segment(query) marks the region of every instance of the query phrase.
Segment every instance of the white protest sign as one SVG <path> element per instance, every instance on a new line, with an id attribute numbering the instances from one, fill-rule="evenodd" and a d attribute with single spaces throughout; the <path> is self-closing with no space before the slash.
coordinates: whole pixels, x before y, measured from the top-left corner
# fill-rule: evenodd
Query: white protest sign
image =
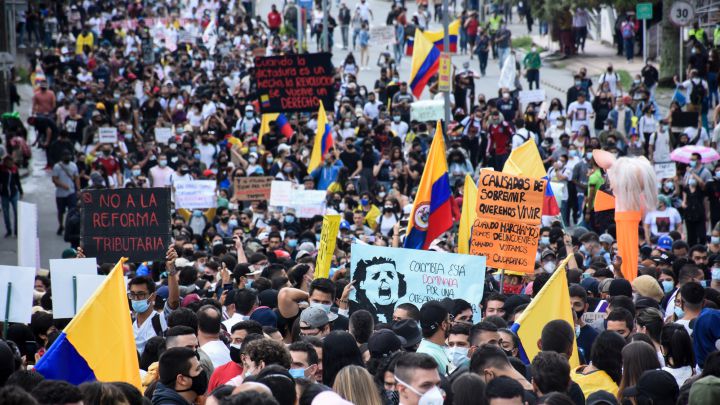
<path id="1" fill-rule="evenodd" d="M 37 252 L 39 251 L 39 240 L 37 237 L 38 224 L 37 211 L 37 204 L 19 201 L 18 206 L 18 240 L 17 238 L 18 245 L 17 249 L 18 255 L 18 265 L 38 269 L 40 268 L 40 263 Z"/>
<path id="2" fill-rule="evenodd" d="M 286 207 L 290 205 L 291 200 L 291 196 L 293 189 L 293 183 L 286 181 L 274 181 L 271 183 L 270 206 L 281 207 Z"/>
<path id="3" fill-rule="evenodd" d="M 292 193 L 292 198 L 291 207 L 295 208 L 297 217 L 300 218 L 312 218 L 313 216 L 325 214 L 326 206 L 325 199 L 328 193 L 324 190 L 300 190 Z"/>
<path id="4" fill-rule="evenodd" d="M 510 91 L 515 90 L 516 70 L 516 60 L 514 55 L 511 54 L 506 57 L 501 69 L 500 76 L 498 83 L 498 88 L 506 88 Z"/>
<path id="5" fill-rule="evenodd" d="M 75 259 L 50 259 L 50 269 L 51 283 L 53 287 L 52 302 L 53 300 L 53 316 L 55 319 L 66 318 L 72 318 L 81 307 L 81 305 L 74 306 L 75 294 L 79 289 L 75 283 L 75 293 L 73 286 L 73 276 L 84 275 L 97 275 L 97 262 L 95 258 L 77 258 Z"/>
<path id="6" fill-rule="evenodd" d="M 11 284 L 8 320 L 9 322 L 26 323 L 30 323 L 32 314 L 33 298 L 33 294 L 36 271 L 35 267 L 5 266 L 0 266 L 0 301 L 0 321 L 4 321 L 6 316 L 7 304 L 8 284 Z"/>
<path id="7" fill-rule="evenodd" d="M 654 164 L 654 168 L 656 175 L 657 179 L 675 178 L 676 174 L 676 167 L 675 162 L 657 162 Z"/>
<path id="8" fill-rule="evenodd" d="M 520 90 L 518 97 L 519 101 L 522 105 L 526 106 L 530 103 L 541 103 L 545 101 L 546 95 L 544 89 L 537 89 L 535 90 Z"/>
<path id="9" fill-rule="evenodd" d="M 173 132 L 172 128 L 166 127 L 156 127 L 154 130 L 155 140 L 159 143 L 168 144 L 169 140 L 173 137 Z"/>
<path id="10" fill-rule="evenodd" d="M 353 244 L 351 250 L 351 278 L 355 283 L 355 288 L 350 296 L 350 313 L 363 308 L 374 314 L 378 322 L 391 322 L 394 309 L 400 303 L 411 303 L 420 308 L 426 301 L 462 298 L 473 306 L 473 322 L 480 321 L 480 310 L 476 305 L 482 300 L 487 259 L 483 256 L 456 254 L 410 249 L 392 248 L 358 244 Z"/>
<path id="11" fill-rule="evenodd" d="M 184 29 L 181 30 L 177 32 L 177 43 L 187 43 L 191 44 L 195 42 L 195 39 L 193 33 Z"/>
<path id="12" fill-rule="evenodd" d="M 388 45 L 393 44 L 395 40 L 394 26 L 387 26 L 383 25 L 381 26 L 374 26 L 370 28 L 370 39 L 374 44 Z"/>
<path id="13" fill-rule="evenodd" d="M 99 143 L 109 143 L 116 144 L 118 139 L 117 136 L 117 128 L 113 127 L 100 127 L 98 131 L 98 135 Z"/>
<path id="14" fill-rule="evenodd" d="M 82 308 L 107 277 L 108 276 L 94 274 L 96 275 L 80 275 L 76 276 L 77 293 L 76 304 L 78 311 Z M 124 284 L 127 286 L 127 279 Z"/>
<path id="15" fill-rule="evenodd" d="M 435 121 L 444 119 L 444 100 L 421 100 L 423 101 L 418 101 L 411 104 L 411 120 L 415 120 L 420 122 L 431 121 Z"/>
<path id="16" fill-rule="evenodd" d="M 600 312 L 586 312 L 582 314 L 582 321 L 588 324 L 594 323 L 596 320 L 600 319 L 604 319 L 604 318 L 607 314 L 608 313 Z"/>
<path id="17" fill-rule="evenodd" d="M 191 181 L 179 181 L 174 184 L 175 190 L 175 208 L 198 209 L 213 208 L 217 206 L 217 199 L 215 194 L 216 182 L 213 180 L 195 180 Z"/>

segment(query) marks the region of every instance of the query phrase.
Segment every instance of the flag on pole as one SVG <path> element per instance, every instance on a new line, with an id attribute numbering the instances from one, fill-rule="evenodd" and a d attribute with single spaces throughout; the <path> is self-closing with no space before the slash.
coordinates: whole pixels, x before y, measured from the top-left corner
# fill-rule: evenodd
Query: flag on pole
<path id="1" fill-rule="evenodd" d="M 441 122 L 438 121 L 434 137 L 409 218 L 407 234 L 404 244 L 404 248 L 421 249 L 427 249 L 433 240 L 452 227 L 451 196 L 446 158 L 446 151 Z"/>
<path id="2" fill-rule="evenodd" d="M 456 53 L 458 41 L 460 25 L 460 20 L 457 19 L 448 25 L 448 29 L 450 50 L 451 53 Z M 434 45 L 441 53 L 444 49 L 444 30 L 439 30 L 437 31 L 425 31 L 424 34 Z M 408 38 L 406 49 L 406 56 L 412 56 L 414 48 L 414 38 Z"/>
<path id="3" fill-rule="evenodd" d="M 437 73 L 439 68 L 440 52 L 431 41 L 426 38 L 422 32 L 418 29 L 415 33 L 414 46 L 411 65 L 410 84 L 411 89 L 416 98 L 420 98 L 422 92 L 430 78 Z"/>
<path id="4" fill-rule="evenodd" d="M 138 358 L 127 301 L 126 289 L 123 274 L 123 264 L 128 259 L 122 258 L 116 265 L 105 280 L 62 332 L 36 365 L 35 370 L 48 379 L 64 380 L 76 385 L 89 381 L 123 381 L 141 389 Z"/>
<path id="5" fill-rule="evenodd" d="M 566 272 L 566 266 L 571 256 L 567 256 L 540 291 L 532 300 L 511 328 L 512 331 L 516 333 L 520 340 L 519 357 L 525 364 L 530 364 L 535 356 L 540 352 L 538 346 L 544 326 L 551 321 L 559 319 L 566 321 L 570 326 L 574 325 Z M 569 362 L 572 370 L 580 365 L 577 350 L 577 342 L 574 338 L 572 353 Z"/>
<path id="6" fill-rule="evenodd" d="M 312 173 L 313 170 L 321 165 L 323 161 L 323 157 L 330 151 L 334 144 L 331 127 L 328 121 L 322 101 L 319 101 L 319 106 L 317 122 L 317 129 L 315 135 L 314 144 L 308 168 L 308 173 Z"/>
<path id="7" fill-rule="evenodd" d="M 464 184 L 462 208 L 458 233 L 458 253 L 463 254 L 469 254 L 469 243 L 471 236 L 471 229 L 477 217 L 476 207 L 478 190 L 477 186 L 470 175 L 466 175 Z"/>

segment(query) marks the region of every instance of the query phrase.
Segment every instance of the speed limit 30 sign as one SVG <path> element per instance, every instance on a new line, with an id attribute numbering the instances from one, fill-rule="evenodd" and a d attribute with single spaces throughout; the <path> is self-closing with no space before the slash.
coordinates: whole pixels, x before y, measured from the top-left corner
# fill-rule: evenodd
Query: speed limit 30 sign
<path id="1" fill-rule="evenodd" d="M 695 13 L 694 6 L 690 3 L 686 1 L 680 0 L 681 1 L 676 1 L 672 4 L 670 12 L 670 19 L 671 23 L 677 26 L 683 27 L 691 24 L 695 18 Z"/>

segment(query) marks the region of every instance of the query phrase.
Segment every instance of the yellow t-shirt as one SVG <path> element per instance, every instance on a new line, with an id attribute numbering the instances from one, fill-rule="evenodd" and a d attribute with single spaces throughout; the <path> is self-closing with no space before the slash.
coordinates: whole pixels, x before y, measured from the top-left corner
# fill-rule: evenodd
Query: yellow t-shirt
<path id="1" fill-rule="evenodd" d="M 88 45 L 92 50 L 94 42 L 94 37 L 93 33 L 88 31 L 87 35 L 83 35 L 81 32 L 78 36 L 76 42 L 76 54 L 79 55 L 83 53 L 83 49 L 84 45 Z"/>
<path id="2" fill-rule="evenodd" d="M 580 366 L 571 372 L 571 379 L 579 385 L 586 399 L 592 393 L 600 390 L 604 390 L 609 392 L 614 395 L 617 395 L 618 389 L 617 385 L 605 371 L 599 370 L 585 374 L 580 373 L 586 366 Z"/>

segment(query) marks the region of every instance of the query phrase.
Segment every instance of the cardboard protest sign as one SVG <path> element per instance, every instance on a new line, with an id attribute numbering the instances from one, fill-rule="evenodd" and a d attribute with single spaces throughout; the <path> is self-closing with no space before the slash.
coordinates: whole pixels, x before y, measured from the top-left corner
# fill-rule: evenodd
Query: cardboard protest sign
<path id="1" fill-rule="evenodd" d="M 117 133 L 117 128 L 113 127 L 100 127 L 98 130 L 98 137 L 99 143 L 110 143 L 114 144 L 118 142 Z"/>
<path id="2" fill-rule="evenodd" d="M 521 90 L 518 95 L 519 102 L 525 106 L 529 103 L 541 103 L 545 101 L 546 95 L 544 89 L 537 89 L 533 90 Z"/>
<path id="3" fill-rule="evenodd" d="M 421 122 L 431 121 L 435 121 L 444 119 L 444 100 L 421 100 L 423 101 L 418 101 L 411 104 L 411 119 Z"/>
<path id="4" fill-rule="evenodd" d="M 32 314 L 33 298 L 33 293 L 36 271 L 35 267 L 5 266 L 0 266 L 0 301 L 0 322 L 4 322 L 8 301 L 8 284 L 12 284 L 9 297 L 9 307 L 8 322 L 30 323 Z"/>
<path id="5" fill-rule="evenodd" d="M 696 128 L 698 124 L 699 112 L 674 111 L 671 116 L 671 120 L 672 130 L 675 132 L 681 132 L 687 127 L 691 127 Z"/>
<path id="6" fill-rule="evenodd" d="M 131 188 L 111 190 L 107 189 L 83 191 L 81 197 L 82 206 L 81 239 L 86 256 L 96 257 L 99 263 L 116 262 L 122 257 L 127 257 L 134 262 L 163 259 L 170 243 L 170 188 Z"/>
<path id="7" fill-rule="evenodd" d="M 18 224 L 17 253 L 18 257 L 17 262 L 19 266 L 29 267 L 36 269 L 40 269 L 39 251 L 38 224 L 37 205 L 35 204 L 22 201 L 18 201 Z"/>
<path id="8" fill-rule="evenodd" d="M 262 57 L 255 58 L 257 88 L 263 113 L 276 112 L 317 111 L 320 99 L 326 107 L 334 105 L 334 69 L 331 59 L 332 53 L 315 53 L 313 54 L 293 54 L 280 56 Z"/>
<path id="9" fill-rule="evenodd" d="M 173 137 L 173 132 L 172 128 L 166 127 L 157 127 L 155 128 L 154 129 L 154 133 L 156 142 L 166 144 L 168 144 L 170 139 Z"/>
<path id="10" fill-rule="evenodd" d="M 427 301 L 449 298 L 461 298 L 469 302 L 473 307 L 473 322 L 480 321 L 480 311 L 477 305 L 482 299 L 485 277 L 486 257 L 420 250 L 382 247 L 353 243 L 351 251 L 351 279 L 355 281 L 355 289 L 350 296 L 350 312 L 361 309 L 367 310 L 375 315 L 378 322 L 391 322 L 394 309 L 400 303 L 412 303 L 419 307 Z"/>
<path id="11" fill-rule="evenodd" d="M 341 219 L 341 215 L 325 215 L 323 219 L 320 241 L 314 274 L 314 278 L 327 278 L 329 274 L 332 257 L 335 250 L 337 236 Z"/>
<path id="12" fill-rule="evenodd" d="M 487 266 L 522 272 L 532 272 L 538 243 L 543 200 L 546 184 L 545 180 L 516 176 L 488 170 L 481 170 L 478 188 L 478 204 L 476 209 L 478 217 L 473 226 L 469 253 L 487 257 Z"/>
<path id="13" fill-rule="evenodd" d="M 77 304 L 76 298 L 79 290 L 76 279 L 75 285 L 73 287 L 73 278 L 82 275 L 97 275 L 97 263 L 95 258 L 79 258 L 74 259 L 49 259 L 51 281 L 53 288 L 52 298 L 53 304 L 53 316 L 55 319 L 72 318 L 82 306 Z"/>
<path id="14" fill-rule="evenodd" d="M 195 209 L 200 209 L 213 208 L 217 206 L 217 199 L 215 194 L 216 184 L 215 180 L 193 180 L 189 181 L 181 181 L 175 182 L 175 208 Z"/>
<path id="15" fill-rule="evenodd" d="M 395 39 L 395 30 L 393 26 L 381 25 L 370 27 L 370 38 L 373 43 L 380 44 L 388 45 L 394 43 Z"/>
<path id="16" fill-rule="evenodd" d="M 676 174 L 676 166 L 675 162 L 655 162 L 654 165 L 654 170 L 656 174 L 657 179 L 675 178 Z"/>
<path id="17" fill-rule="evenodd" d="M 270 199 L 271 189 L 271 185 L 274 178 L 271 176 L 252 176 L 248 177 L 235 177 L 235 197 L 237 201 L 247 201 L 266 200 Z"/>

